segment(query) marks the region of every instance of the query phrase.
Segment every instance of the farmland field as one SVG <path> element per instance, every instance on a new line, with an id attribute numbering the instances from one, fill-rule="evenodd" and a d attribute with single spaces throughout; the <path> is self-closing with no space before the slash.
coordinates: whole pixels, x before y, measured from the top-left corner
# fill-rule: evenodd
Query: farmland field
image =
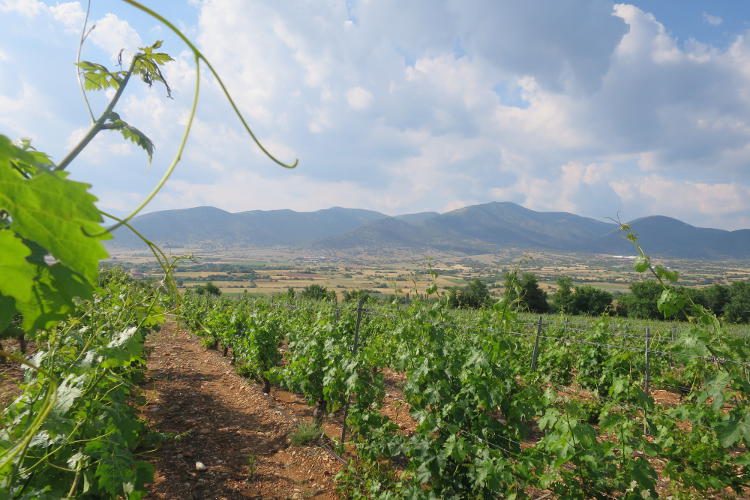
<path id="1" fill-rule="evenodd" d="M 326 252 L 318 254 L 280 249 L 276 252 L 250 249 L 223 253 L 194 253 L 189 249 L 172 249 L 173 254 L 195 255 L 196 262 L 185 261 L 175 274 L 185 289 L 211 281 L 228 294 L 247 293 L 269 295 L 284 292 L 289 288 L 303 288 L 311 284 L 318 284 L 335 290 L 340 298 L 345 290 L 365 289 L 384 294 L 404 295 L 416 289 L 423 290 L 433 281 L 427 272 L 430 267 L 438 272 L 438 287 L 461 286 L 476 278 L 487 280 L 490 291 L 497 295 L 501 290 L 503 272 L 514 268 L 535 274 L 544 290 L 551 292 L 556 289 L 556 280 L 562 276 L 571 277 L 575 284 L 587 284 L 612 292 L 626 292 L 630 284 L 642 277 L 632 269 L 633 258 L 606 255 L 559 253 L 513 250 L 500 253 L 468 256 L 463 255 L 441 254 L 427 256 L 396 253 L 388 256 Z M 679 285 L 697 287 L 750 279 L 750 262 L 693 260 L 669 258 L 656 261 L 680 272 Z M 160 271 L 148 254 L 141 252 L 119 252 L 105 265 L 120 265 L 142 277 L 157 277 Z M 196 270 L 209 265 L 213 270 Z M 227 271 L 231 266 L 239 269 Z"/>

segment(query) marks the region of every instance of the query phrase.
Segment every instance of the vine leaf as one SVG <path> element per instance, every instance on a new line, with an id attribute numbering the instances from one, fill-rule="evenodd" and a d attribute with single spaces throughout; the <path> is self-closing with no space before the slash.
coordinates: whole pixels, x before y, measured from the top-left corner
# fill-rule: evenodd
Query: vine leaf
<path id="1" fill-rule="evenodd" d="M 31 299 L 32 293 L 32 284 L 36 274 L 36 267 L 27 261 L 26 257 L 31 253 L 29 248 L 17 237 L 9 229 L 0 230 L 0 333 L 4 330 L 13 318 L 15 308 L 14 301 L 27 301 Z"/>
<path id="2" fill-rule="evenodd" d="M 167 83 L 161 71 L 160 66 L 168 62 L 173 61 L 173 59 L 169 54 L 162 52 L 154 52 L 161 47 L 162 41 L 158 40 L 153 45 L 139 48 L 139 53 L 137 54 L 133 69 L 133 73 L 139 76 L 147 85 L 151 86 L 155 82 L 161 82 L 165 87 L 168 97 L 171 97 L 171 89 Z"/>
<path id="3" fill-rule="evenodd" d="M 104 126 L 105 129 L 116 130 L 120 132 L 125 139 L 129 140 L 144 150 L 147 154 L 150 162 L 152 161 L 154 146 L 153 142 L 142 132 L 138 129 L 130 125 L 120 118 L 119 114 L 115 112 L 111 112 Z"/>
<path id="4" fill-rule="evenodd" d="M 650 260 L 645 256 L 642 255 L 637 257 L 634 263 L 633 267 L 635 271 L 640 273 L 644 272 L 649 269 L 650 265 Z"/>
<path id="5" fill-rule="evenodd" d="M 657 302 L 657 309 L 663 314 L 665 318 L 671 318 L 684 308 L 686 302 L 684 296 L 666 287 L 662 292 Z"/>
<path id="6" fill-rule="evenodd" d="M 11 229 L 21 237 L 36 242 L 47 250 L 50 254 L 72 270 L 80 274 L 92 283 L 96 282 L 98 274 L 98 261 L 107 257 L 107 253 L 99 240 L 106 237 L 94 238 L 87 235 L 101 231 L 101 219 L 95 204 L 96 198 L 88 192 L 89 185 L 67 179 L 64 172 L 41 171 L 30 179 L 25 179 L 15 173 L 0 160 L 0 209 L 7 211 L 12 218 Z"/>
<path id="7" fill-rule="evenodd" d="M 750 417 L 746 415 L 741 421 L 735 420 L 730 420 L 719 425 L 716 430 L 718 439 L 723 447 L 728 448 L 732 447 L 736 442 L 740 441 L 744 438 L 745 442 L 750 442 Z"/>
<path id="8" fill-rule="evenodd" d="M 96 198 L 88 192 L 89 185 L 69 180 L 65 172 L 55 172 L 37 163 L 43 157 L 17 147 L 5 136 L 0 135 L 0 212 L 5 213 L 6 228 L 0 230 L 0 260 L 3 271 L 0 276 L 0 326 L 17 311 L 24 315 L 24 328 L 29 330 L 46 327 L 65 316 L 73 307 L 73 297 L 89 297 L 98 278 L 98 262 L 108 256 L 100 240 L 110 237 L 106 234 L 95 238 L 88 235 L 101 232 L 100 215 L 95 205 Z"/>
<path id="9" fill-rule="evenodd" d="M 123 71 L 115 72 L 111 72 L 103 65 L 86 61 L 82 61 L 76 64 L 81 70 L 84 80 L 84 88 L 87 90 L 104 90 L 110 88 L 118 89 L 125 74 Z"/>
<path id="10" fill-rule="evenodd" d="M 28 260 L 36 265 L 36 277 L 33 283 L 31 300 L 25 301 L 17 301 L 16 306 L 23 316 L 23 325 L 26 330 L 44 329 L 65 318 L 75 309 L 74 297 L 88 298 L 92 297 L 93 287 L 92 282 L 88 282 L 79 274 L 59 262 L 49 266 L 46 261 L 46 250 L 33 242 L 25 241 L 32 251 Z"/>

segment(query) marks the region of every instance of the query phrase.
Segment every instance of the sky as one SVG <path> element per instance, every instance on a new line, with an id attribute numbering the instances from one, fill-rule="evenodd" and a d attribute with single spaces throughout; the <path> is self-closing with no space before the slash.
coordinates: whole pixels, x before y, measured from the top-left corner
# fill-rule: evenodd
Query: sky
<path id="1" fill-rule="evenodd" d="M 316 1 L 172 0 L 149 3 L 193 39 L 221 76 L 247 121 L 264 145 L 283 161 L 300 160 L 297 169 L 283 169 L 264 157 L 240 125 L 216 83 L 202 66 L 200 102 L 191 136 L 174 175 L 145 211 L 212 205 L 230 211 L 285 209 L 308 211 L 337 206 L 372 209 L 391 215 L 427 211 L 445 211 L 489 201 L 512 201 L 537 211 L 566 211 L 598 219 L 630 220 L 653 214 L 672 216 L 694 225 L 734 230 L 750 227 L 750 3 L 733 0 L 644 0 L 618 4 L 605 0 L 409 0 L 320 0 Z M 140 203 L 159 180 L 176 152 L 190 108 L 196 77 L 192 56 L 181 41 L 156 21 L 122 1 L 92 1 L 89 23 L 95 25 L 82 48 L 82 58 L 116 69 L 120 52 L 126 64 L 139 47 L 160 40 L 175 60 L 164 68 L 173 99 L 161 86 L 132 82 L 115 111 L 154 140 L 157 149 L 151 165 L 143 152 L 111 131 L 102 132 L 69 167 L 71 178 L 90 183 L 101 208 L 123 216 Z M 13 139 L 26 138 L 58 162 L 87 131 L 91 123 L 76 80 L 74 63 L 87 3 L 28 0 L 0 0 L 0 133 Z M 111 94 L 92 93 L 94 113 L 103 111 Z"/>

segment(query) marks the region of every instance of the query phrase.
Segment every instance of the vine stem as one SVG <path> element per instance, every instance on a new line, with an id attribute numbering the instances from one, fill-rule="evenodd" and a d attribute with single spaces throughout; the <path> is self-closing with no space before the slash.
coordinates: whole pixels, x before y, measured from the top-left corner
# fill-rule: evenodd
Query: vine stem
<path id="1" fill-rule="evenodd" d="M 76 74 L 83 99 L 92 122 L 96 122 L 93 111 L 87 96 L 83 82 L 81 78 L 81 69 L 79 65 L 81 58 L 82 48 L 89 33 L 94 29 L 95 25 L 87 32 L 87 26 L 90 12 L 91 0 L 88 0 L 87 7 L 76 57 Z"/>
<path id="2" fill-rule="evenodd" d="M 0 469 L 5 467 L 14 460 L 18 454 L 25 453 L 32 439 L 36 434 L 41 425 L 45 422 L 57 399 L 57 394 L 58 386 L 55 380 L 48 373 L 37 366 L 26 360 L 0 350 L 0 356 L 15 360 L 47 376 L 47 381 L 48 387 L 42 404 L 37 414 L 20 439 L 14 446 L 0 455 Z"/>
<path id="3" fill-rule="evenodd" d="M 101 233 L 93 236 L 100 236 L 111 232 L 127 223 L 145 207 L 158 193 L 166 183 L 180 161 L 188 139 L 196 113 L 200 89 L 200 62 L 198 54 L 193 53 L 196 66 L 196 74 L 195 87 L 192 104 L 187 123 L 184 130 L 177 152 L 171 163 L 159 182 L 148 195 L 130 214 Z"/>
<path id="4" fill-rule="evenodd" d="M 135 56 L 131 62 L 130 66 L 122 81 L 120 82 L 117 90 L 114 96 L 100 117 L 92 125 L 88 132 L 55 168 L 56 171 L 64 170 L 90 142 L 95 137 L 97 133 L 105 128 L 104 125 L 106 121 L 122 95 L 134 69 L 139 56 Z"/>
<path id="5" fill-rule="evenodd" d="M 218 83 L 234 112 L 242 124 L 246 131 L 251 137 L 255 143 L 267 157 L 279 165 L 286 168 L 295 168 L 298 164 L 298 158 L 292 164 L 287 164 L 279 160 L 263 146 L 244 118 L 219 75 L 208 60 L 203 54 L 177 27 L 164 17 L 147 7 L 134 0 L 121 0 L 126 3 L 142 11 L 161 22 L 179 37 L 190 49 L 198 60 L 202 60 L 206 65 Z"/>

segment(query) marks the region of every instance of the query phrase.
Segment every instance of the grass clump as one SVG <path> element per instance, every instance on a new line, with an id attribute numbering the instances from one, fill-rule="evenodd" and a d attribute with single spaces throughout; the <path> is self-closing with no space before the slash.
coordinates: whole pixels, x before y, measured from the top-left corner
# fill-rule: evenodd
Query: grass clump
<path id="1" fill-rule="evenodd" d="M 301 422 L 295 431 L 291 434 L 290 439 L 292 446 L 304 446 L 316 442 L 322 435 L 322 431 L 319 425 L 311 422 Z"/>
<path id="2" fill-rule="evenodd" d="M 256 468 L 258 455 L 252 454 L 247 457 L 246 461 L 246 465 L 249 477 L 250 476 L 254 476 L 257 472 Z"/>
<path id="3" fill-rule="evenodd" d="M 212 336 L 203 336 L 205 337 L 201 337 L 200 342 L 202 347 L 208 349 L 213 350 L 217 349 L 218 345 L 218 339 Z"/>

